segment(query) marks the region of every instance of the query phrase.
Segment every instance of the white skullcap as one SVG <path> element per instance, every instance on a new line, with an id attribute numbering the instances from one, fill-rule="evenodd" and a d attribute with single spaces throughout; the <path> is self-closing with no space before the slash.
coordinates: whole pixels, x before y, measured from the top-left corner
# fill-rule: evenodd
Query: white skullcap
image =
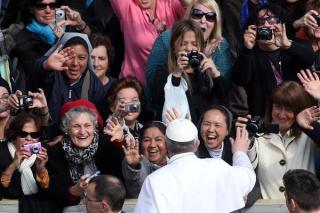
<path id="1" fill-rule="evenodd" d="M 197 138 L 198 136 L 198 131 L 196 127 L 190 120 L 184 119 L 176 119 L 169 123 L 166 129 L 166 137 L 173 141 L 178 142 L 190 142 Z"/>

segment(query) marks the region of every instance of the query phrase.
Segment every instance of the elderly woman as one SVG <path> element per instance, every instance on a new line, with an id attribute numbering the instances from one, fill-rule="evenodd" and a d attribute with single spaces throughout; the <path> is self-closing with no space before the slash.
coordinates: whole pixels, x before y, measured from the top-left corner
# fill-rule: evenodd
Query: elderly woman
<path id="1" fill-rule="evenodd" d="M 98 126 L 98 117 L 101 117 L 92 103 L 88 104 L 82 104 L 76 101 L 74 103 L 74 107 L 67 106 L 68 103 L 63 106 L 61 111 L 66 111 L 62 119 L 62 128 L 65 134 L 61 142 L 48 149 L 49 160 L 48 163 L 48 170 L 52 180 L 49 191 L 51 198 L 55 200 L 60 209 L 62 210 L 64 206 L 74 205 L 78 203 L 83 196 L 84 191 L 89 181 L 88 177 L 96 172 L 103 169 L 99 166 L 109 162 L 104 160 L 107 154 L 101 151 L 105 149 L 104 147 L 108 143 L 99 141 Z M 64 110 L 64 107 L 71 108 L 69 111 Z M 89 102 L 84 100 L 81 102 Z M 101 160 L 100 163 L 97 161 Z"/>
<path id="2" fill-rule="evenodd" d="M 33 212 L 37 213 L 44 212 L 55 212 L 55 209 L 45 197 L 45 191 L 48 189 L 50 181 L 46 167 L 46 162 L 48 161 L 47 150 L 40 144 L 41 128 L 41 122 L 40 118 L 32 114 L 22 112 L 13 119 L 5 133 L 7 140 L 0 144 L 0 169 L 1 183 L 0 188 L 2 197 L 10 199 L 19 199 L 19 212 Z"/>
<path id="3" fill-rule="evenodd" d="M 93 71 L 92 62 L 90 56 L 92 49 L 91 45 L 88 39 L 87 35 L 78 33 L 65 33 L 58 43 L 46 53 L 46 55 L 38 60 L 36 66 L 37 72 L 42 74 L 46 80 L 47 87 L 46 85 L 45 91 L 49 101 L 49 105 L 50 113 L 54 121 L 60 121 L 59 114 L 59 109 L 65 102 L 80 99 L 87 99 L 102 109 L 105 95 L 103 86 Z"/>
<path id="4" fill-rule="evenodd" d="M 143 127 L 141 140 L 140 142 L 132 140 L 127 147 L 123 146 L 125 157 L 122 164 L 122 170 L 128 194 L 131 197 L 137 198 L 140 191 L 143 183 L 146 177 L 154 171 L 163 166 L 167 164 L 167 150 L 165 142 L 165 132 L 166 126 L 162 123 L 157 121 L 153 121 L 148 123 Z M 143 155 L 138 151 L 141 146 Z"/>
<path id="5" fill-rule="evenodd" d="M 211 57 L 207 57 L 204 53 L 204 40 L 201 27 L 196 23 L 191 20 L 184 20 L 175 23 L 172 32 L 168 61 L 169 69 L 162 69 L 157 72 L 155 78 L 156 80 L 152 91 L 153 97 L 153 107 L 156 112 L 156 117 L 159 121 L 162 115 L 162 121 L 167 122 L 167 120 L 164 116 L 167 111 L 174 107 L 182 117 L 189 115 L 194 123 L 198 123 L 201 114 L 207 106 L 215 103 L 219 103 L 225 95 L 225 79 L 215 65 Z"/>
<path id="6" fill-rule="evenodd" d="M 121 0 L 123 1 L 115 0 L 111 0 L 110 2 L 120 22 L 124 37 L 125 50 L 124 63 L 123 61 L 120 77 L 135 76 L 144 86 L 146 85 L 145 74 L 145 70 L 148 56 L 155 40 L 160 33 L 165 30 L 166 27 L 171 27 L 174 23 L 174 22 L 183 17 L 185 11 L 184 6 L 188 5 L 190 1 L 188 0 L 173 0 L 169 1 L 165 0 Z"/>
<path id="7" fill-rule="evenodd" d="M 278 86 L 274 91 L 270 99 L 270 105 L 266 113 L 266 122 L 272 122 L 279 125 L 279 133 L 266 133 L 261 136 L 253 138 L 252 147 L 248 153 L 250 159 L 253 165 L 257 170 L 257 175 L 260 182 L 262 195 L 263 199 L 284 199 L 284 189 L 282 181 L 282 177 L 287 170 L 294 169 L 303 169 L 315 172 L 314 154 L 317 149 L 312 139 L 302 132 L 296 123 L 296 119 L 299 125 L 301 125 L 297 117 L 298 113 L 310 107 L 310 100 L 308 95 L 301 85 L 292 81 L 287 81 Z M 241 122 L 245 122 L 248 120 L 244 118 L 238 118 L 237 126 L 242 126 Z"/>
<path id="8" fill-rule="evenodd" d="M 81 18 L 78 12 L 74 11 L 65 5 L 60 8 L 64 9 L 66 21 L 60 23 L 56 23 L 56 9 L 58 7 L 56 0 L 29 0 L 31 1 L 26 1 L 24 10 L 26 14 L 23 14 L 25 26 L 15 37 L 16 47 L 12 54 L 18 58 L 19 68 L 25 75 L 25 81 L 18 85 L 18 89 L 22 90 L 26 89 L 26 91 L 32 90 L 33 91 L 45 87 L 44 81 L 34 69 L 34 64 L 37 59 L 45 54 L 56 42 L 62 35 L 64 33 L 63 26 L 78 26 L 82 29 L 85 24 Z M 25 83 L 26 88 L 22 88 Z M 89 28 L 85 30 L 89 32 Z M 68 28 L 67 28 L 67 30 L 73 30 Z"/>
<path id="9" fill-rule="evenodd" d="M 221 15 L 219 7 L 214 0 L 197 0 L 187 8 L 186 18 L 194 21 L 202 28 L 205 44 L 205 48 L 204 52 L 206 56 L 212 58 L 216 68 L 221 72 L 221 75 L 227 79 L 230 79 L 230 74 L 232 65 L 231 56 L 229 45 L 226 40 L 222 36 L 222 30 Z M 150 105 L 151 93 L 154 84 L 157 80 L 154 76 L 160 66 L 163 69 L 167 69 L 168 63 L 168 56 L 170 43 L 170 39 L 172 34 L 172 30 L 168 30 L 159 35 L 159 36 L 156 40 L 149 56 L 146 70 L 147 82 L 147 103 Z M 226 84 L 225 87 L 229 87 Z"/>

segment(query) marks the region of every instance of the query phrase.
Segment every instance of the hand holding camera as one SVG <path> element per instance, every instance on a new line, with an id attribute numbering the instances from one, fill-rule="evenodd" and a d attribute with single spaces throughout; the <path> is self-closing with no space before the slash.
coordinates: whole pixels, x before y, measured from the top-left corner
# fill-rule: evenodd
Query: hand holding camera
<path id="1" fill-rule="evenodd" d="M 21 147 L 16 150 L 15 155 L 13 160 L 13 164 L 14 163 L 16 167 L 19 167 L 23 160 L 30 157 L 31 155 L 28 149 L 24 146 L 22 145 Z"/>
<path id="2" fill-rule="evenodd" d="M 32 145 L 32 150 L 30 150 L 33 154 L 37 154 L 37 158 L 36 163 L 37 172 L 38 174 L 42 174 L 42 173 L 45 168 L 46 162 L 47 164 L 48 158 L 47 149 L 43 147 L 42 147 L 40 142 L 36 143 L 34 143 L 33 147 Z"/>
<path id="3" fill-rule="evenodd" d="M 246 31 L 245 29 L 244 36 L 244 46 L 248 49 L 252 49 L 256 43 L 256 33 L 257 35 L 256 26 L 254 25 L 250 25 Z"/>
<path id="4" fill-rule="evenodd" d="M 319 27 L 320 25 L 320 16 L 318 12 L 314 10 L 309 10 L 304 16 L 297 20 L 293 22 L 293 27 L 297 29 L 301 27 L 309 27 L 313 29 L 315 29 Z"/>
<path id="5" fill-rule="evenodd" d="M 28 95 L 23 95 L 21 91 L 19 90 L 9 96 L 8 101 L 9 105 L 14 109 L 19 110 L 26 110 L 30 109 L 35 108 L 46 110 L 48 110 L 47 107 L 47 102 L 44 93 L 42 89 L 39 89 L 39 92 L 28 92 Z"/>
<path id="6" fill-rule="evenodd" d="M 283 24 L 275 25 L 274 26 L 275 28 L 274 33 L 275 41 L 275 45 L 281 48 L 287 49 L 291 47 L 292 43 L 292 41 L 288 39 L 286 32 L 286 27 L 284 23 Z"/>

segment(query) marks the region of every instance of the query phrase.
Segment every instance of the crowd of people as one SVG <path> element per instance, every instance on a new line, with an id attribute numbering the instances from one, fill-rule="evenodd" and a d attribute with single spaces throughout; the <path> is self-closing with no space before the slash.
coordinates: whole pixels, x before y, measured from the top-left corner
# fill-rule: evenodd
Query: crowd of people
<path id="1" fill-rule="evenodd" d="M 0 64 L 8 54 L 11 73 L 10 82 L 0 78 L 0 199 L 19 199 L 19 212 L 62 212 L 65 207 L 75 205 L 82 201 L 87 205 L 87 212 L 121 212 L 125 198 L 138 198 L 135 212 L 243 212 L 258 199 L 285 199 L 290 212 L 320 211 L 320 109 L 318 105 L 320 101 L 320 1 L 316 0 L 126 0 L 67 0 L 6 0 L 0 4 L 0 24 L 6 38 L 0 45 Z"/>

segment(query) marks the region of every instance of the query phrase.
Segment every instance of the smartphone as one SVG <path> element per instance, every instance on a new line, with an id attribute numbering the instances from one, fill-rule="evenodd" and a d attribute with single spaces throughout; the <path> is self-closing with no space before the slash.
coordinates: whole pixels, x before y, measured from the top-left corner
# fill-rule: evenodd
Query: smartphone
<path id="1" fill-rule="evenodd" d="M 66 17 L 65 15 L 65 11 L 64 10 L 60 8 L 56 8 L 55 15 L 56 25 L 61 22 L 64 21 L 65 21 Z M 65 28 L 64 26 L 63 29 Z"/>

